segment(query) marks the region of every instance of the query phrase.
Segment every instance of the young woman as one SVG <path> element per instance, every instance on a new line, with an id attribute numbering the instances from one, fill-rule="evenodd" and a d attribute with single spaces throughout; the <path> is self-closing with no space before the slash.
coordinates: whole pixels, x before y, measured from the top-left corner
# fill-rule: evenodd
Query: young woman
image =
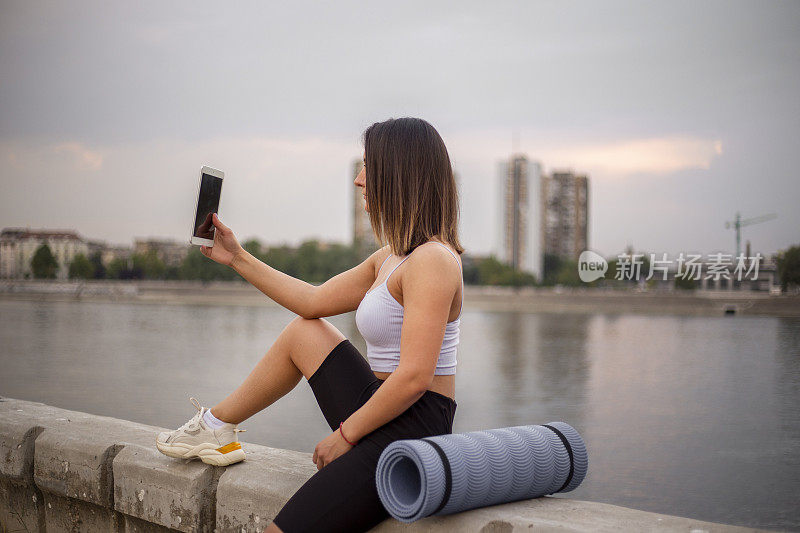
<path id="1" fill-rule="evenodd" d="M 174 457 L 199 457 L 208 464 L 227 465 L 245 458 L 237 437 L 237 424 L 272 404 L 306 377 L 332 433 L 314 447 L 313 460 L 319 470 L 286 503 L 265 532 L 366 531 L 389 517 L 378 497 L 375 481 L 376 464 L 383 449 L 394 441 L 451 433 L 457 403 L 454 399 L 457 346 L 463 294 L 463 279 L 458 232 L 458 196 L 448 152 L 438 132 L 425 120 L 401 117 L 374 124 L 364 131 L 364 168 L 353 182 L 362 189 L 373 230 L 380 243 L 389 243 L 353 268 L 316 287 L 271 268 L 242 249 L 232 231 L 214 215 L 214 247 L 201 247 L 202 254 L 232 268 L 273 300 L 300 316 L 291 321 L 239 388 L 209 410 L 191 398 L 199 412 L 180 429 L 158 435 L 159 450 Z M 339 330 L 322 318 L 356 310 L 356 324 L 367 345 L 367 361 Z"/>

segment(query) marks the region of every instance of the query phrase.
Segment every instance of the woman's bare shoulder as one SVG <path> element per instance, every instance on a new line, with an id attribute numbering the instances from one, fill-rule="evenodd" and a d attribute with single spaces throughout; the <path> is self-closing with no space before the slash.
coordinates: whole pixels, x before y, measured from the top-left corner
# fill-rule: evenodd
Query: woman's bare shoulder
<path id="1" fill-rule="evenodd" d="M 444 243 L 437 241 L 437 245 L 432 240 L 420 245 L 411 252 L 409 259 L 409 264 L 413 259 L 415 265 L 424 265 L 425 271 L 432 271 L 440 275 L 444 272 L 451 270 L 458 275 L 460 284 L 461 261 L 457 254 L 448 246 Z"/>
<path id="2" fill-rule="evenodd" d="M 373 260 L 373 269 L 376 277 L 381 267 L 385 262 L 392 254 L 390 245 L 387 245 L 377 250 L 372 254 Z"/>
<path id="3" fill-rule="evenodd" d="M 437 250 L 430 253 L 437 253 L 445 257 L 449 257 L 451 261 L 455 260 L 461 268 L 461 259 L 459 255 L 448 243 L 432 239 L 424 243 L 416 248 L 427 248 Z"/>

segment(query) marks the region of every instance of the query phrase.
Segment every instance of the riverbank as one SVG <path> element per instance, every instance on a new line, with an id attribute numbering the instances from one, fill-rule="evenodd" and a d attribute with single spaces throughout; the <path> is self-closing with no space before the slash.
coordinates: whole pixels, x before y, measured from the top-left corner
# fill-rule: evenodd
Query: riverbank
<path id="1" fill-rule="evenodd" d="M 465 289 L 464 310 L 469 311 L 506 311 L 564 313 L 649 314 L 661 315 L 706 316 L 738 315 L 800 317 L 800 295 L 772 295 L 760 292 L 722 291 L 668 291 L 662 290 L 644 291 L 577 288 L 523 288 L 476 286 L 466 285 Z M 0 299 L 56 301 L 89 301 L 176 305 L 279 306 L 249 283 L 237 282 L 161 281 L 55 281 L 1 280 L 0 285 Z"/>
<path id="2" fill-rule="evenodd" d="M 0 531 L 150 531 L 221 532 L 262 531 L 296 490 L 317 471 L 310 454 L 242 442 L 247 455 L 245 461 L 226 467 L 214 467 L 201 462 L 171 459 L 155 450 L 155 437 L 164 428 L 58 408 L 34 402 L 0 396 Z M 430 517 L 406 525 L 390 517 L 372 530 L 377 532 L 416 531 L 436 532 L 441 531 L 487 532 L 540 531 L 578 532 L 593 531 L 711 531 L 741 532 L 758 530 L 642 511 L 606 504 L 550 496 L 477 509 L 441 517 Z"/>

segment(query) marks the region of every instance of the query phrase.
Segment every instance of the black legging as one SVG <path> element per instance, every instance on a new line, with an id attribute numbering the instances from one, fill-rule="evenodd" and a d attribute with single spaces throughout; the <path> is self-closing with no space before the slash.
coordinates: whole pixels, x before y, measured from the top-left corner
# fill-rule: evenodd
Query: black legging
<path id="1" fill-rule="evenodd" d="M 275 517 L 274 522 L 286 533 L 339 531 L 356 532 L 369 530 L 390 516 L 380 501 L 375 482 L 376 467 L 381 452 L 393 441 L 403 439 L 415 439 L 442 434 L 451 433 L 457 404 L 453 399 L 433 391 L 428 390 L 410 407 L 396 418 L 365 436 L 351 449 L 328 464 L 312 476 L 288 501 Z M 335 347 L 308 381 L 327 422 L 333 431 L 339 428 L 339 424 L 364 404 L 385 380 L 377 379 L 366 360 L 349 340 L 345 339 Z"/>

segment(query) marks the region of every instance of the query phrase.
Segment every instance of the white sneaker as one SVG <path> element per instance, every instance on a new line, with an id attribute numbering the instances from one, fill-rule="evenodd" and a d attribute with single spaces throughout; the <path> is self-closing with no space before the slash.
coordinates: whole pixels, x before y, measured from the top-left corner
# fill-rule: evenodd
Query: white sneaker
<path id="1" fill-rule="evenodd" d="M 243 429 L 238 429 L 236 424 L 226 423 L 222 428 L 214 429 L 207 426 L 203 420 L 203 416 L 208 409 L 201 406 L 194 397 L 190 397 L 190 401 L 196 406 L 197 412 L 192 418 L 179 428 L 173 431 L 159 433 L 156 439 L 156 445 L 159 451 L 170 457 L 191 459 L 197 456 L 205 463 L 217 466 L 225 466 L 241 461 L 245 459 L 245 453 L 238 439 L 238 432 L 247 431 Z"/>

